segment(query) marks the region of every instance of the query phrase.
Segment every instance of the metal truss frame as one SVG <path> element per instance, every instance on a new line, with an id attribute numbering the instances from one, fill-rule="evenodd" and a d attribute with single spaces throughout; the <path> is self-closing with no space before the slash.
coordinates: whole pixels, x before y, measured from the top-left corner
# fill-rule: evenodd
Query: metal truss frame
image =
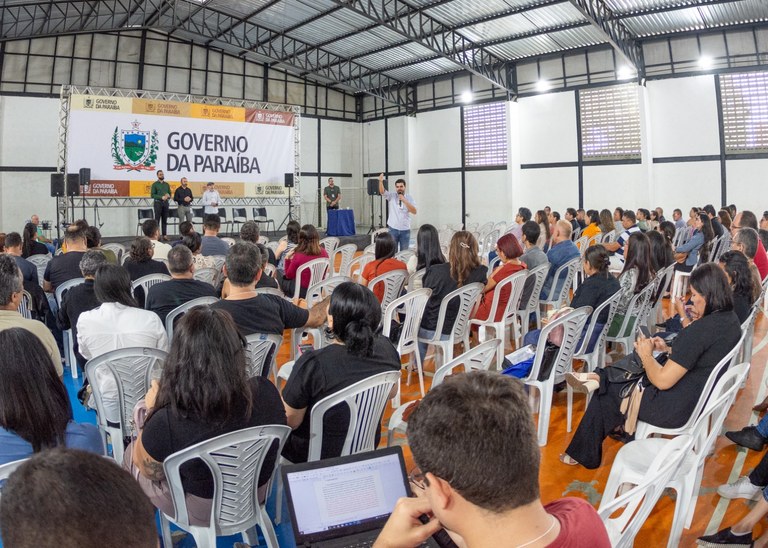
<path id="1" fill-rule="evenodd" d="M 263 198 L 258 197 L 226 198 L 222 199 L 222 204 L 232 206 L 269 205 L 290 206 L 290 216 L 301 221 L 300 164 L 301 134 L 300 130 L 301 110 L 300 106 L 278 104 L 267 102 L 151 91 L 93 87 L 62 86 L 60 94 L 59 135 L 57 165 L 57 172 L 67 173 L 66 157 L 67 153 L 67 136 L 72 95 L 83 94 L 107 97 L 122 97 L 206 104 L 259 109 L 294 113 L 294 187 L 290 201 L 287 197 Z M 68 207 L 73 206 L 73 210 L 84 205 L 88 207 L 95 204 L 101 207 L 140 207 L 152 205 L 150 198 L 132 197 L 79 197 L 75 198 L 61 197 L 57 199 L 57 209 L 61 219 L 67 220 Z"/>

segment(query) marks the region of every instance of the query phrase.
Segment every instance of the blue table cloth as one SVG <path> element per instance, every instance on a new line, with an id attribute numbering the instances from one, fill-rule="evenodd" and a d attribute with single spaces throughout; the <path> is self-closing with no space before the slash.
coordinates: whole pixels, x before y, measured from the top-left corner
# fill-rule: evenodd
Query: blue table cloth
<path id="1" fill-rule="evenodd" d="M 328 210 L 327 235 L 330 236 L 350 236 L 355 235 L 356 231 L 355 229 L 354 212 L 350 209 L 340 209 L 336 210 Z"/>

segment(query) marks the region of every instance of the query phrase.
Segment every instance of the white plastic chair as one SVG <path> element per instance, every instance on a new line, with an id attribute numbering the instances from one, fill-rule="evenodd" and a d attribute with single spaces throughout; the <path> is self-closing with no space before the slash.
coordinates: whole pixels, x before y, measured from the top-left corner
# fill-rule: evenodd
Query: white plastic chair
<path id="1" fill-rule="evenodd" d="M 410 259 L 416 255 L 415 250 L 411 249 L 405 249 L 395 254 L 395 259 L 399 260 L 406 264 Z"/>
<path id="2" fill-rule="evenodd" d="M 570 369 L 573 357 L 588 317 L 592 311 L 591 307 L 582 307 L 565 314 L 550 322 L 541 330 L 535 353 L 534 361 L 529 375 L 521 380 L 527 385 L 536 388 L 539 394 L 538 417 L 538 428 L 537 433 L 539 446 L 545 446 L 547 442 L 549 422 L 554 388 L 554 377 L 557 370 L 566 371 Z M 546 343 L 550 333 L 557 328 L 563 328 L 562 343 L 555 356 L 550 374 L 543 380 L 538 380 Z M 530 392 L 530 403 L 533 408 L 534 393 Z"/>
<path id="3" fill-rule="evenodd" d="M 340 241 L 338 237 L 325 237 L 319 241 L 319 245 L 324 248 L 329 257 L 333 257 L 335 251 L 339 245 Z"/>
<path id="4" fill-rule="evenodd" d="M 161 370 L 167 356 L 166 352 L 154 348 L 135 347 L 111 351 L 88 361 L 85 368 L 96 404 L 98 426 L 104 435 L 111 436 L 113 457 L 118 464 L 122 465 L 124 449 L 122 440 L 131 434 L 132 413 L 136 403 L 144 397 L 150 386 L 153 374 L 157 370 Z M 101 369 L 106 369 L 114 380 L 117 388 L 119 416 L 119 427 L 108 426 L 106 419 L 106 408 L 100 383 L 96 380 Z"/>
<path id="5" fill-rule="evenodd" d="M 351 260 L 348 265 L 346 271 L 341 270 L 339 274 L 347 276 L 353 279 L 360 275 L 367 264 L 375 259 L 374 255 L 370 253 L 363 253 L 363 254 Z"/>
<path id="6" fill-rule="evenodd" d="M 632 548 L 637 534 L 661 496 L 670 478 L 677 472 L 693 441 L 690 436 L 681 436 L 672 440 L 654 457 L 648 470 L 636 487 L 617 497 L 606 490 L 597 512 L 603 521 L 613 548 Z M 620 449 L 619 453 L 632 450 L 633 443 L 629 443 Z M 611 518 L 619 509 L 623 509 L 620 515 Z"/>
<path id="7" fill-rule="evenodd" d="M 115 254 L 117 261 L 118 265 L 122 264 L 122 257 L 128 253 L 124 245 L 117 243 L 106 243 L 101 246 L 102 249 L 107 250 L 111 250 Z"/>
<path id="8" fill-rule="evenodd" d="M 742 361 L 750 362 L 752 354 L 753 348 L 754 330 L 758 312 L 760 309 L 760 304 L 762 301 L 762 295 L 754 304 L 747 319 L 742 324 L 742 328 L 744 341 L 738 354 L 737 361 L 744 362 Z"/>
<path id="9" fill-rule="evenodd" d="M 511 327 L 514 335 L 515 347 L 520 348 L 522 344 L 522 337 L 517 323 L 520 300 L 528 274 L 526 270 L 521 270 L 505 278 L 496 285 L 493 291 L 492 301 L 488 318 L 484 320 L 470 319 L 470 325 L 478 326 L 478 337 L 481 342 L 489 338 L 488 331 L 493 330 L 494 337 L 499 341 L 496 364 L 496 369 L 500 371 L 504 358 L 505 344 L 508 339 L 506 335 L 506 328 Z M 508 293 L 508 300 L 503 310 L 499 321 L 495 321 L 499 311 L 500 301 L 503 292 Z M 485 298 L 492 298 L 486 292 Z"/>
<path id="10" fill-rule="evenodd" d="M 369 280 L 367 285 L 372 291 L 377 284 L 384 284 L 384 289 L 383 296 L 381 302 L 381 308 L 384 309 L 395 299 L 400 296 L 408 276 L 407 270 L 393 270 L 375 277 L 371 280 Z"/>
<path id="11" fill-rule="evenodd" d="M 265 275 L 270 277 L 275 278 L 277 270 L 275 266 L 274 265 L 270 263 L 266 263 L 263 267 L 263 274 L 261 275 Z"/>
<path id="12" fill-rule="evenodd" d="M 196 269 L 193 275 L 194 279 L 200 281 L 207 283 L 214 287 L 216 286 L 216 284 L 219 272 L 216 268 L 201 268 L 200 269 Z"/>
<path id="13" fill-rule="evenodd" d="M 331 268 L 330 259 L 326 258 L 319 258 L 306 262 L 298 268 L 295 275 L 295 288 L 293 298 L 295 300 L 300 299 L 301 284 L 304 272 L 310 271 L 310 279 L 307 287 L 311 287 L 330 276 Z"/>
<path id="14" fill-rule="evenodd" d="M 357 250 L 357 246 L 354 244 L 346 244 L 336 248 L 333 255 L 329 255 L 331 258 L 331 264 L 334 268 L 334 272 L 340 275 L 349 276 L 349 267 Z M 339 269 L 335 270 L 336 258 L 340 256 Z"/>
<path id="15" fill-rule="evenodd" d="M 443 382 L 446 377 L 456 373 L 480 370 L 488 371 L 493 362 L 499 342 L 497 339 L 491 339 L 476 346 L 443 365 L 436 370 L 432 381 L 431 389 Z M 403 419 L 404 412 L 417 403 L 417 399 L 398 406 L 391 416 L 388 424 L 387 441 L 387 447 L 391 446 L 395 431 L 404 433 L 408 424 Z M 457 367 L 461 370 L 454 371 Z"/>
<path id="16" fill-rule="evenodd" d="M 679 545 L 683 528 L 690 528 L 701 482 L 705 460 L 715 443 L 729 409 L 731 401 L 748 372 L 749 363 L 743 363 L 733 367 L 724 373 L 713 389 L 705 409 L 696 419 L 689 433 L 683 437 L 690 435 L 692 442 L 682 461 L 679 471 L 667 480 L 665 487 L 674 489 L 677 493 L 674 516 L 668 543 L 668 548 L 673 548 Z M 629 443 L 617 454 L 604 492 L 609 496 L 617 492 L 622 484 L 638 484 L 649 471 L 649 466 L 653 460 L 672 440 L 661 438 L 646 438 Z"/>
<path id="17" fill-rule="evenodd" d="M 541 327 L 541 318 L 539 302 L 541 290 L 545 281 L 549 268 L 549 263 L 544 263 L 532 269 L 528 270 L 528 276 L 523 291 L 523 295 L 526 292 L 525 287 L 531 286 L 531 292 L 527 302 L 521 302 L 517 313 L 521 326 L 521 336 L 524 337 L 528 332 L 532 314 L 535 318 L 537 330 Z"/>
<path id="18" fill-rule="evenodd" d="M 22 293 L 22 297 L 19 304 L 18 309 L 19 314 L 26 319 L 32 319 L 32 310 L 31 312 L 32 300 L 31 296 L 25 289 Z"/>
<path id="19" fill-rule="evenodd" d="M 580 267 L 582 261 L 581 257 L 575 257 L 562 265 L 556 269 L 547 299 L 541 300 L 539 302 L 542 314 L 546 312 L 547 308 L 551 306 L 554 309 L 558 309 L 565 305 L 568 301 L 569 295 L 576 273 Z"/>
<path id="20" fill-rule="evenodd" d="M 283 339 L 282 335 L 272 334 L 266 334 L 254 333 L 246 336 L 246 361 L 247 375 L 249 378 L 264 375 L 264 367 L 268 367 L 267 372 L 274 374 L 276 367 L 276 360 L 278 351 L 282 344 Z"/>
<path id="21" fill-rule="evenodd" d="M 469 349 L 469 321 L 471 313 L 479 301 L 484 286 L 480 283 L 469 283 L 449 293 L 442 299 L 434 335 L 430 338 L 419 337 L 419 341 L 433 346 L 440 350 L 443 356 L 443 362 L 450 361 L 454 356 L 454 344 L 462 343 L 465 350 Z M 449 305 L 455 299 L 459 300 L 455 321 L 446 339 L 441 339 Z M 436 367 L 440 363 L 436 358 Z"/>
<path id="22" fill-rule="evenodd" d="M 76 355 L 74 349 L 74 340 L 72 328 L 62 331 L 63 336 L 64 358 L 66 363 L 70 368 L 72 378 L 78 378 L 78 371 Z M 55 291 L 55 299 L 60 309 L 66 292 L 70 289 L 85 282 L 85 278 L 76 278 L 67 281 L 59 285 Z"/>
<path id="23" fill-rule="evenodd" d="M 44 274 L 48 264 L 52 258 L 49 254 L 43 255 L 38 254 L 30 256 L 27 260 L 31 262 L 36 268 L 38 273 L 38 280 L 41 287 L 43 287 L 44 281 Z"/>
<path id="24" fill-rule="evenodd" d="M 142 287 L 145 297 L 148 293 L 149 288 L 159 283 L 166 281 L 171 280 L 171 276 L 164 274 L 152 274 L 143 276 L 132 282 L 131 287 L 134 296 L 137 288 Z"/>
<path id="25" fill-rule="evenodd" d="M 419 328 L 424 310 L 432 292 L 430 288 L 422 288 L 408 293 L 392 301 L 384 310 L 382 317 L 382 330 L 385 337 L 390 336 L 392 322 L 398 312 L 402 315 L 400 336 L 395 346 L 397 351 L 401 358 L 414 353 L 422 398 L 425 393 L 423 377 L 423 368 L 417 342 Z M 399 406 L 399 389 L 394 404 Z M 410 369 L 407 382 L 410 383 Z"/>
<path id="26" fill-rule="evenodd" d="M 255 526 L 261 527 L 268 548 L 280 548 L 265 503 L 258 500 L 258 480 L 269 450 L 275 445 L 279 455 L 291 429 L 280 424 L 247 428 L 228 433 L 197 444 L 177 452 L 166 458 L 163 465 L 174 507 L 174 517 L 160 512 L 163 546 L 173 546 L 169 523 L 173 523 L 179 527 L 190 532 L 198 548 L 216 548 L 216 537 L 241 533 L 246 544 L 251 545 L 258 543 Z M 213 478 L 214 492 L 209 527 L 190 526 L 180 468 L 191 460 L 199 460 L 207 465 Z M 276 458 L 265 492 L 270 491 L 277 463 Z"/>
<path id="27" fill-rule="evenodd" d="M 235 245 L 236 241 L 234 238 L 228 237 L 222 237 L 220 238 L 223 242 L 227 243 L 228 247 L 231 247 Z"/>
<path id="28" fill-rule="evenodd" d="M 406 291 L 411 292 L 420 288 L 423 287 L 423 279 L 426 273 L 426 268 L 423 268 L 410 274 L 406 282 Z M 416 287 L 417 282 L 421 287 Z"/>
<path id="29" fill-rule="evenodd" d="M 193 299 L 173 309 L 166 315 L 165 326 L 169 342 L 172 340 L 173 336 L 175 323 L 179 317 L 187 312 L 192 308 L 198 306 L 204 306 L 216 303 L 220 299 L 210 296 Z"/>
<path id="30" fill-rule="evenodd" d="M 28 460 L 28 458 L 25 458 L 0 465 L 0 485 L 6 480 L 8 479 L 13 472 Z M 0 489 L 0 498 L 2 494 L 2 489 Z"/>
<path id="31" fill-rule="evenodd" d="M 373 245 L 375 242 L 375 238 L 378 234 L 382 233 L 386 233 L 389 232 L 389 228 L 380 228 L 371 233 L 370 238 L 371 238 L 370 245 Z"/>
<path id="32" fill-rule="evenodd" d="M 635 339 L 638 327 L 647 323 L 647 315 L 650 310 L 651 298 L 656 289 L 656 281 L 651 281 L 643 290 L 633 296 L 628 306 L 618 331 L 614 336 L 608 335 L 606 339 L 608 341 L 622 346 L 625 355 L 631 353 Z"/>
<path id="33" fill-rule="evenodd" d="M 670 285 L 674 272 L 674 263 L 659 271 L 656 275 L 656 289 L 651 298 L 651 308 L 646 321 L 648 329 L 652 332 L 656 329 L 655 324 L 663 320 L 662 312 L 663 296 L 665 291 Z"/>

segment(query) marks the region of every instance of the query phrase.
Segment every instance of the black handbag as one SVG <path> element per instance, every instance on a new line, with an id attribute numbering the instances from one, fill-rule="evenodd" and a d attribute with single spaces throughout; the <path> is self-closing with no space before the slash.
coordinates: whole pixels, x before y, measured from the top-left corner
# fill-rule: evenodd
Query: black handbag
<path id="1" fill-rule="evenodd" d="M 607 382 L 614 384 L 619 384 L 624 385 L 620 391 L 620 397 L 626 397 L 637 384 L 647 378 L 642 362 L 640 358 L 634 350 L 633 352 L 615 363 L 603 369 Z M 666 361 L 668 357 L 666 353 L 661 353 L 656 359 L 662 366 Z"/>

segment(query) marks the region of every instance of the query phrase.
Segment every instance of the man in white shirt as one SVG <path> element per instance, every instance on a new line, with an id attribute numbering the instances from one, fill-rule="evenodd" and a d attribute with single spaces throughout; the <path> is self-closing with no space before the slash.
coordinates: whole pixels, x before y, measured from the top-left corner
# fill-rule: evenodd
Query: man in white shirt
<path id="1" fill-rule="evenodd" d="M 212 182 L 207 183 L 207 188 L 202 197 L 202 203 L 204 207 L 204 214 L 218 214 L 218 207 L 221 201 L 221 197 L 215 187 L 215 183 Z"/>
<path id="2" fill-rule="evenodd" d="M 153 259 L 158 260 L 167 260 L 168 253 L 172 248 L 172 246 L 164 242 L 160 241 L 160 228 L 158 222 L 153 219 L 148 219 L 142 223 L 142 230 L 145 236 L 151 240 L 154 251 Z"/>
<path id="3" fill-rule="evenodd" d="M 415 202 L 411 195 L 405 193 L 406 183 L 403 179 L 398 179 L 395 183 L 395 191 L 387 191 L 384 186 L 384 175 L 382 172 L 379 177 L 379 192 L 389 203 L 389 210 L 387 224 L 390 232 L 399 244 L 399 251 L 408 250 L 410 243 L 411 215 L 417 213 Z"/>

